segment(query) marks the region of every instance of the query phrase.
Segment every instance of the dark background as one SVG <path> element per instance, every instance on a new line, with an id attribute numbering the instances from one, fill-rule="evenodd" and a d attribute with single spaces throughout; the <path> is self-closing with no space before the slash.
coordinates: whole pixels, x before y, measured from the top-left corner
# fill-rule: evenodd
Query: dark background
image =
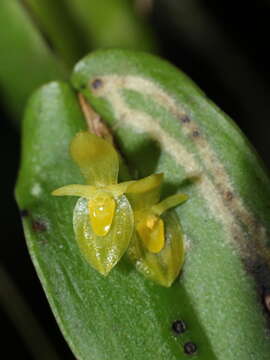
<path id="1" fill-rule="evenodd" d="M 259 0 L 249 3 L 244 1 L 241 8 L 239 2 L 221 1 L 165 0 L 156 0 L 148 18 L 157 35 L 162 55 L 188 74 L 218 106 L 232 117 L 248 137 L 268 166 L 270 166 L 269 149 L 270 88 L 269 57 L 268 49 L 269 39 L 270 0 Z M 12 124 L 7 114 L 7 110 L 1 106 L 1 131 L 0 150 L 3 166 L 1 173 L 1 246 L 1 263 L 21 292 L 55 347 L 61 359 L 74 359 L 58 329 L 36 275 L 26 248 L 18 212 L 13 194 L 16 176 L 19 167 L 20 147 L 19 131 Z M 10 360 L 19 355 L 21 359 L 33 359 L 15 327 L 2 306 L 0 310 L 0 321 L 5 334 L 2 338 L 2 354 L 7 353 Z"/>

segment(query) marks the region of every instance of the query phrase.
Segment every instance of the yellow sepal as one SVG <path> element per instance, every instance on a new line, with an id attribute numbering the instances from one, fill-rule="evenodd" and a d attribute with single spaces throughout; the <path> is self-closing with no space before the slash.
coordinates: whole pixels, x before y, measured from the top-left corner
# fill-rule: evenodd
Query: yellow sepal
<path id="1" fill-rule="evenodd" d="M 150 208 L 154 204 L 158 202 L 160 198 L 160 194 L 161 186 L 163 179 L 163 174 L 162 173 L 158 174 L 153 174 L 149 176 L 139 180 L 135 181 L 128 186 L 126 193 L 134 211 L 138 211 L 146 208 Z"/>
<path id="2" fill-rule="evenodd" d="M 171 208 L 179 205 L 186 201 L 188 199 L 188 195 L 181 193 L 180 194 L 176 194 L 168 197 L 166 198 L 162 201 L 155 205 L 151 208 L 154 214 L 155 213 L 156 215 L 160 215 L 163 213 L 167 210 Z"/>
<path id="3" fill-rule="evenodd" d="M 90 185 L 72 184 L 71 185 L 67 185 L 59 188 L 53 191 L 52 194 L 52 195 L 57 196 L 77 196 L 87 198 L 91 198 L 97 192 L 96 187 Z"/>
<path id="4" fill-rule="evenodd" d="M 79 167 L 86 180 L 87 184 L 96 185 L 101 185 L 116 184 L 117 182 L 119 167 L 119 157 L 113 146 L 105 140 L 89 132 L 78 132 L 72 141 L 70 149 L 72 157 Z"/>

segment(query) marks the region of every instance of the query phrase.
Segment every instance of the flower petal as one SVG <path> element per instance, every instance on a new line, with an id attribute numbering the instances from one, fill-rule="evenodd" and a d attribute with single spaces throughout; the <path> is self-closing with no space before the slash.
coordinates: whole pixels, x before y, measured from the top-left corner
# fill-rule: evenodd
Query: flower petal
<path id="1" fill-rule="evenodd" d="M 90 185 L 70 184 L 72 185 L 67 185 L 59 188 L 53 191 L 52 194 L 52 195 L 57 196 L 77 196 L 81 197 L 90 198 L 95 194 L 97 190 L 96 187 Z"/>
<path id="2" fill-rule="evenodd" d="M 110 143 L 103 139 L 89 132 L 78 132 L 76 135 L 71 144 L 71 154 L 74 160 L 78 165 L 88 184 L 97 185 L 103 185 L 116 184 L 117 182 L 119 167 L 119 161 L 118 154 Z"/>
<path id="3" fill-rule="evenodd" d="M 74 210 L 73 221 L 75 236 L 82 254 L 90 265 L 103 275 L 106 276 L 117 263 L 125 252 L 130 242 L 133 231 L 133 213 L 130 205 L 126 197 L 123 195 L 116 199 L 116 206 L 114 218 L 109 232 L 104 236 L 99 236 L 94 232 L 89 219 L 88 201 L 84 198 L 80 198 L 77 203 Z"/>
<path id="4" fill-rule="evenodd" d="M 127 188 L 126 193 L 131 204 L 133 209 L 136 211 L 146 208 L 150 208 L 153 205 L 158 202 L 160 198 L 160 194 L 161 186 L 163 179 L 163 174 L 162 173 L 158 174 L 154 174 L 139 180 L 135 181 Z"/>
<path id="5" fill-rule="evenodd" d="M 128 249 L 128 256 L 135 265 L 138 271 L 142 273 L 146 277 L 165 287 L 170 287 L 171 285 L 179 274 L 184 260 L 184 247 L 182 230 L 178 219 L 176 215 L 171 212 L 166 214 L 162 217 L 165 225 L 165 245 L 161 251 L 157 253 L 154 253 L 147 250 L 141 238 L 135 233 L 131 241 L 130 247 Z"/>
<path id="6" fill-rule="evenodd" d="M 179 205 L 186 201 L 188 199 L 188 195 L 181 193 L 166 197 L 164 200 L 153 206 L 152 205 L 152 210 L 156 215 L 160 215 L 166 211 L 167 210 L 171 208 Z"/>

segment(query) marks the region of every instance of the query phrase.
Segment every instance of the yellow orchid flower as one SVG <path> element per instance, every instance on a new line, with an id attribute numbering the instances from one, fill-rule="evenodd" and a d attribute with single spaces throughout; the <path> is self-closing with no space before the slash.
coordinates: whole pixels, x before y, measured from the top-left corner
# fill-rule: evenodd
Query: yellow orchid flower
<path id="1" fill-rule="evenodd" d="M 133 181 L 117 183 L 119 167 L 119 158 L 117 153 L 111 144 L 95 135 L 88 132 L 79 132 L 72 141 L 70 151 L 73 159 L 79 167 L 86 180 L 86 185 L 74 184 L 61 187 L 53 191 L 51 195 L 58 196 L 78 196 L 80 197 L 74 209 L 73 222 L 75 236 L 81 251 L 88 262 L 93 267 L 103 275 L 107 275 L 110 271 L 117 263 L 128 247 L 133 231 L 133 212 L 128 200 L 124 194 L 127 188 Z"/>
<path id="2" fill-rule="evenodd" d="M 184 258 L 184 247 L 182 230 L 178 219 L 174 213 L 166 211 L 186 201 L 188 196 L 184 194 L 176 194 L 169 197 L 160 202 L 160 191 L 163 178 L 163 174 L 156 174 L 130 184 L 127 190 L 127 195 L 132 206 L 134 213 L 135 231 L 128 252 L 129 257 L 139 271 L 147 277 L 164 286 L 169 287 L 178 275 L 183 264 Z"/>

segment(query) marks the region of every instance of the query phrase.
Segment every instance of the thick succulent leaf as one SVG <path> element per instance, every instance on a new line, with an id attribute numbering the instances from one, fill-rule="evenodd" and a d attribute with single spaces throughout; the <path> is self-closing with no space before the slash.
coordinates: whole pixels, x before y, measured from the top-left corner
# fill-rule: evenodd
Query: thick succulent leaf
<path id="1" fill-rule="evenodd" d="M 153 358 L 178 360 L 180 356 L 184 356 L 182 346 L 172 334 L 171 329 L 172 322 L 183 317 L 192 330 L 192 334 L 187 333 L 187 340 L 193 340 L 200 349 L 201 359 L 216 359 L 184 288 L 176 284 L 167 289 L 143 277 L 127 260 L 123 259 L 105 279 L 84 260 L 75 238 L 72 223 L 73 210 L 76 203 L 76 198 L 68 197 L 53 197 L 50 192 L 64 184 L 83 183 L 83 178 L 78 168 L 71 158 L 69 151 L 70 144 L 76 133 L 86 128 L 74 93 L 66 84 L 52 83 L 41 88 L 32 96 L 25 114 L 23 126 L 23 143 L 22 160 L 16 192 L 17 200 L 23 215 L 23 223 L 28 247 L 33 261 L 55 316 L 66 339 L 77 359 L 84 360 L 138 359 L 153 360 Z"/>
<path id="2" fill-rule="evenodd" d="M 113 222 L 107 235 L 103 236 L 97 236 L 91 226 L 89 219 L 88 203 L 86 199 L 82 198 L 79 199 L 74 210 L 73 221 L 75 236 L 82 253 L 91 266 L 95 268 L 99 272 L 104 275 L 108 275 L 112 268 L 118 263 L 128 246 L 133 232 L 133 214 L 129 203 L 126 197 L 124 195 L 116 200 L 116 207 Z"/>
<path id="3" fill-rule="evenodd" d="M 172 212 L 164 215 L 163 219 L 165 226 L 165 246 L 159 253 L 153 253 L 147 250 L 143 243 L 143 242 L 138 233 L 134 234 L 131 244 L 128 250 L 128 255 L 130 259 L 135 265 L 138 271 L 142 273 L 146 277 L 166 287 L 170 286 L 178 275 L 183 264 L 184 258 L 184 251 L 183 234 L 179 220 Z"/>
<path id="4" fill-rule="evenodd" d="M 164 172 L 165 180 L 162 198 L 179 190 L 189 194 L 189 201 L 175 210 L 180 218 L 185 235 L 186 257 L 182 275 L 170 288 L 164 288 L 146 279 L 125 261 L 121 261 L 105 279 L 89 266 L 82 258 L 74 237 L 71 220 L 75 199 L 51 197 L 51 191 L 65 184 L 81 184 L 84 180 L 69 155 L 69 144 L 76 133 L 85 127 L 73 92 L 64 84 L 51 84 L 38 91 L 29 103 L 24 123 L 22 164 L 17 189 L 17 198 L 21 209 L 28 210 L 29 215 L 24 218 L 24 226 L 29 249 L 55 315 L 67 340 L 78 359 L 118 359 L 140 359 L 144 360 L 189 358 L 183 352 L 183 343 L 193 341 L 198 347 L 196 358 L 201 360 L 218 359 L 268 360 L 270 351 L 269 333 L 267 319 L 262 303 L 269 304 L 269 213 L 270 185 L 266 172 L 250 146 L 237 127 L 203 95 L 189 79 L 169 64 L 149 55 L 122 51 L 100 51 L 85 59 L 77 65 L 73 77 L 73 83 L 112 127 L 126 161 L 144 177 L 155 172 Z M 171 324 L 178 319 L 184 319 L 188 329 L 179 340 L 172 335 Z"/>
<path id="5" fill-rule="evenodd" d="M 199 321 L 215 355 L 206 354 L 202 349 L 198 351 L 198 358 L 239 359 L 265 360 L 269 358 L 270 348 L 268 317 L 263 304 L 268 304 L 270 289 L 270 244 L 269 240 L 270 222 L 269 202 L 270 198 L 270 185 L 268 175 L 253 149 L 236 125 L 225 115 L 181 72 L 166 62 L 151 55 L 118 50 L 95 52 L 77 64 L 71 80 L 77 90 L 83 93 L 94 108 L 111 126 L 125 158 L 138 172 L 140 176 L 146 176 L 154 172 L 164 172 L 165 184 L 162 197 L 180 191 L 188 194 L 190 200 L 175 210 L 180 217 L 186 239 L 187 252 L 182 276 L 173 289 L 180 288 L 187 294 L 188 301 L 193 308 L 193 318 Z M 179 300 L 178 305 L 179 313 L 186 309 L 186 305 Z M 100 85 L 98 90 L 91 85 L 97 78 Z M 190 337 L 196 328 L 190 326 Z"/>
<path id="6" fill-rule="evenodd" d="M 111 144 L 105 140 L 96 136 L 88 132 L 81 132 L 76 135 L 71 144 L 71 156 L 78 165 L 88 184 L 97 185 L 107 185 L 116 184 L 117 182 L 119 167 L 119 160 L 118 155 Z"/>

